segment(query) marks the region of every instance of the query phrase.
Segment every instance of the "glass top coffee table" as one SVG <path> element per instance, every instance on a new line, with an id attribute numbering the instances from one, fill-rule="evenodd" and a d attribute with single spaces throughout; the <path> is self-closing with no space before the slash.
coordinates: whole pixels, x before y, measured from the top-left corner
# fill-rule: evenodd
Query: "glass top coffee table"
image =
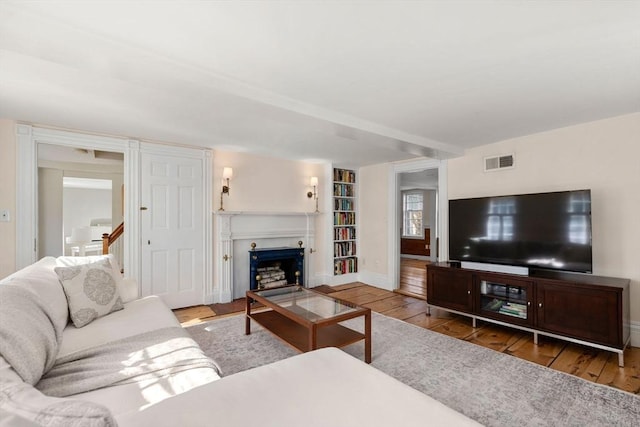
<path id="1" fill-rule="evenodd" d="M 342 347 L 363 340 L 365 347 L 365 363 L 371 363 L 371 310 L 300 286 L 286 286 L 272 289 L 247 291 L 246 296 L 246 317 L 245 334 L 250 334 L 250 323 L 252 319 L 279 338 L 299 351 L 304 352 L 326 347 Z M 342 321 L 364 316 L 364 334 L 339 324 Z M 264 306 L 252 311 L 253 307 L 252 301 L 256 301 Z"/>

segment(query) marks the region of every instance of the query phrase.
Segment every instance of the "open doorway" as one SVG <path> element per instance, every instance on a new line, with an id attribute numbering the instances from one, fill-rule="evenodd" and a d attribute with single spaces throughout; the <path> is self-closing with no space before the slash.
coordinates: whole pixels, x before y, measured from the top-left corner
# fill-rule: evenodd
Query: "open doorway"
<path id="1" fill-rule="evenodd" d="M 401 221 L 399 262 L 400 268 L 398 291 L 410 295 L 426 298 L 426 286 L 425 265 L 436 261 L 438 229 L 437 224 L 438 184 L 438 169 L 426 169 L 420 171 L 399 173 L 400 200 L 398 217 Z"/>
<path id="2" fill-rule="evenodd" d="M 389 209 L 388 214 L 389 258 L 389 278 L 392 283 L 392 289 L 403 293 L 402 263 L 411 264 L 411 270 L 405 269 L 405 282 L 417 283 L 418 288 L 409 289 L 406 293 L 426 299 L 426 263 L 446 260 L 448 251 L 447 161 L 424 159 L 395 164 L 390 170 L 389 181 Z M 402 247 L 402 239 L 419 241 L 410 243 L 422 248 L 422 252 L 418 253 Z M 418 193 L 419 197 L 411 197 Z"/>
<path id="3" fill-rule="evenodd" d="M 124 157 L 122 153 L 109 152 L 49 144 L 38 144 L 37 150 L 38 166 L 38 258 L 45 256 L 78 255 L 92 255 L 102 253 L 102 233 L 109 233 L 123 221 L 123 205 L 122 190 L 124 179 Z"/>
<path id="4" fill-rule="evenodd" d="M 82 256 L 86 255 L 103 254 L 102 237 L 103 233 L 110 234 L 113 230 L 112 210 L 113 198 L 113 180 L 109 179 L 83 178 L 63 176 L 63 231 L 65 248 L 64 255 L 77 255 Z"/>

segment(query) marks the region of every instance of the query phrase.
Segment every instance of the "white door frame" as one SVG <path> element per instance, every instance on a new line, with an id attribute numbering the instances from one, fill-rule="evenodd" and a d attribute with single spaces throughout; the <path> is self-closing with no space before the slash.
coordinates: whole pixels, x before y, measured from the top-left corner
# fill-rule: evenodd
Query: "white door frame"
<path id="1" fill-rule="evenodd" d="M 389 283 L 394 284 L 396 289 L 399 283 L 400 271 L 399 255 L 400 251 L 400 231 L 402 218 L 398 214 L 398 207 L 401 201 L 400 181 L 399 175 L 403 173 L 417 172 L 430 169 L 438 169 L 438 194 L 437 227 L 438 245 L 435 249 L 439 255 L 438 260 L 443 261 L 448 259 L 448 213 L 447 160 L 424 159 L 401 163 L 393 164 L 389 172 L 388 181 L 389 190 L 388 195 L 388 261 Z"/>
<path id="2" fill-rule="evenodd" d="M 16 127 L 16 173 L 17 177 L 16 192 L 16 270 L 26 267 L 36 261 L 38 229 L 37 180 L 37 144 L 51 144 L 71 147 L 124 153 L 124 183 L 125 187 L 124 218 L 126 229 L 123 239 L 124 255 L 123 267 L 129 277 L 140 283 L 141 266 L 139 193 L 140 185 L 140 155 L 141 145 L 139 141 L 122 138 L 101 136 L 36 127 L 20 123 Z M 212 236 L 211 229 L 211 179 L 212 155 L 210 150 L 202 149 L 204 183 L 205 237 L 205 267 L 203 303 L 212 303 L 211 263 L 206 261 L 211 259 Z M 157 150 L 167 153 L 184 152 L 184 148 L 161 145 L 156 145 Z M 155 144 L 144 144 L 149 148 Z"/>
<path id="3" fill-rule="evenodd" d="M 36 127 L 19 123 L 16 127 L 17 144 L 16 157 L 17 178 L 16 207 L 16 269 L 21 269 L 36 261 L 37 253 L 38 223 L 38 188 L 37 179 L 38 169 L 37 148 L 39 144 L 48 144 L 123 153 L 124 157 L 124 174 L 123 181 L 125 186 L 124 217 L 125 224 L 135 224 L 139 213 L 132 208 L 138 198 L 138 163 L 139 141 L 122 138 L 108 137 Z M 139 274 L 138 249 L 135 243 L 138 239 L 138 227 L 128 226 L 124 238 L 124 258 L 123 267 L 130 277 L 137 279 Z"/>

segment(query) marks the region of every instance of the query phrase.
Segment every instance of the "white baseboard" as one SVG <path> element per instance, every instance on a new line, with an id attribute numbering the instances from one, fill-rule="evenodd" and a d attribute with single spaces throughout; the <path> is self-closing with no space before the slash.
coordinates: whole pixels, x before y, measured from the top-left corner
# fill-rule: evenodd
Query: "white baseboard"
<path id="1" fill-rule="evenodd" d="M 640 348 L 640 322 L 635 321 L 631 321 L 630 324 L 630 345 L 633 347 Z"/>
<path id="2" fill-rule="evenodd" d="M 209 305 L 215 303 L 215 298 L 213 293 L 207 293 L 204 298 L 205 298 L 204 302 L 202 303 L 205 305 Z"/>
<path id="3" fill-rule="evenodd" d="M 346 274 L 332 276 L 326 283 L 333 286 L 356 282 L 360 281 L 359 273 L 350 273 Z"/>

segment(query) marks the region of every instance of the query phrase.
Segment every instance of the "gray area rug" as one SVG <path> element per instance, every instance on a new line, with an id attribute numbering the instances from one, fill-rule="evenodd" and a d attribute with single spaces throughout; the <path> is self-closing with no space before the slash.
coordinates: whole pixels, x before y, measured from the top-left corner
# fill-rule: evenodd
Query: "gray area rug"
<path id="1" fill-rule="evenodd" d="M 640 396 L 597 384 L 504 354 L 440 334 L 373 312 L 372 327 L 372 365 L 380 370 L 479 422 L 491 426 L 640 426 Z M 219 364 L 224 376 L 299 354 L 252 321 L 252 335 L 244 335 L 244 315 L 239 315 L 186 328 L 207 355 Z M 347 352 L 363 361 L 364 343 L 360 342 L 343 348 Z M 356 319 L 342 323 L 352 328 L 363 331 L 363 319 Z"/>

